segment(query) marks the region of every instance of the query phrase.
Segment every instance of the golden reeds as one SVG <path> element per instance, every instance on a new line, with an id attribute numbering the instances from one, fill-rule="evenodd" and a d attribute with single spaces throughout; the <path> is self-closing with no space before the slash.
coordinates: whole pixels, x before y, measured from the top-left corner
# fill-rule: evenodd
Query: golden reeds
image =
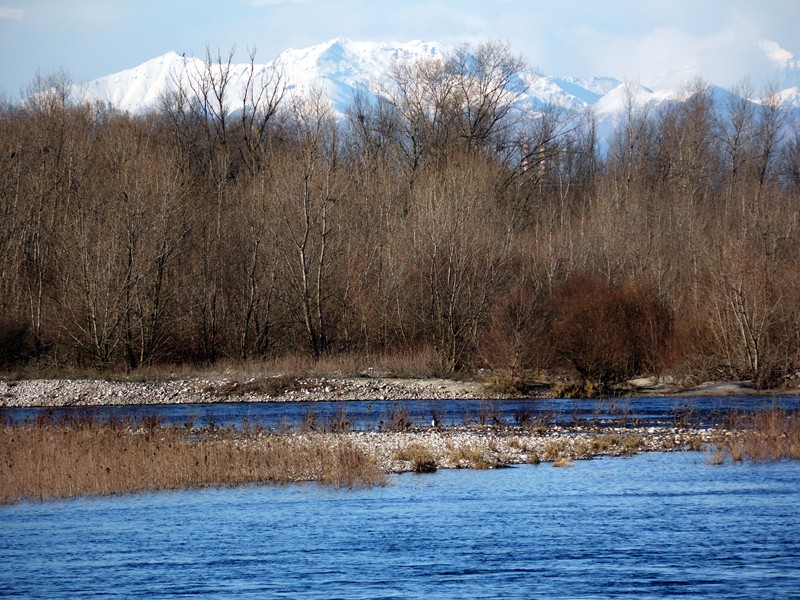
<path id="1" fill-rule="evenodd" d="M 151 426 L 135 428 L 117 422 L 101 425 L 86 422 L 60 427 L 49 425 L 0 427 L 0 503 L 5 504 L 25 499 L 38 500 L 52 498 L 217 486 L 233 486 L 251 483 L 287 483 L 301 481 L 315 481 L 338 487 L 356 487 L 385 483 L 386 476 L 375 458 L 344 440 L 331 441 L 297 436 L 262 435 L 250 432 L 238 432 L 234 437 L 223 431 L 201 434 L 174 428 Z"/>
<path id="2" fill-rule="evenodd" d="M 800 412 L 783 410 L 778 408 L 770 408 L 753 414 L 737 415 L 731 417 L 727 433 L 716 442 L 716 463 L 720 462 L 728 454 L 734 462 L 749 459 L 755 461 L 770 461 L 784 459 L 800 459 Z"/>

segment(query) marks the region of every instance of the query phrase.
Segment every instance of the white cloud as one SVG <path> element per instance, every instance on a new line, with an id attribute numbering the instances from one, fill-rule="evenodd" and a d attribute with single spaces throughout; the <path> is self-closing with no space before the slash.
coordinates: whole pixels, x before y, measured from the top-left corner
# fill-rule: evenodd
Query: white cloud
<path id="1" fill-rule="evenodd" d="M 745 77 L 752 77 L 757 87 L 763 85 L 775 69 L 762 50 L 763 34 L 760 28 L 733 20 L 704 31 L 693 31 L 673 25 L 644 27 L 622 33 L 584 25 L 565 30 L 565 36 L 572 41 L 569 47 L 577 62 L 586 61 L 581 71 L 638 81 L 656 89 L 674 88 L 697 76 L 711 83 L 727 87 L 740 83 Z"/>
<path id="2" fill-rule="evenodd" d="M 782 47 L 777 42 L 770 40 L 763 40 L 760 45 L 767 57 L 778 65 L 785 68 L 787 66 L 795 60 L 795 56 L 790 52 Z"/>
<path id="3" fill-rule="evenodd" d="M 0 5 L 0 19 L 11 20 L 19 20 L 23 18 L 25 10 L 4 5 Z"/>

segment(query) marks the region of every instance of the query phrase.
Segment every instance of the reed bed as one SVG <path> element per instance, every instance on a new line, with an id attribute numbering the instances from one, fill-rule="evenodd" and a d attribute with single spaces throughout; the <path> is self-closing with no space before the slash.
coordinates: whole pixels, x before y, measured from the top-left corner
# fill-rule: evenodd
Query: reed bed
<path id="1" fill-rule="evenodd" d="M 19 501 L 217 486 L 315 481 L 335 487 L 355 487 L 384 484 L 387 476 L 372 455 L 344 440 L 321 440 L 289 435 L 265 435 L 258 432 L 194 431 L 175 428 L 163 428 L 153 423 L 137 427 L 113 422 L 101 425 L 89 421 L 58 426 L 54 424 L 0 427 L 0 505 Z"/>
<path id="2" fill-rule="evenodd" d="M 736 462 L 747 459 L 758 462 L 786 459 L 800 460 L 800 412 L 773 408 L 749 414 L 734 413 L 728 416 L 725 433 L 715 444 L 716 448 L 712 462 L 723 462 L 726 455 Z"/>

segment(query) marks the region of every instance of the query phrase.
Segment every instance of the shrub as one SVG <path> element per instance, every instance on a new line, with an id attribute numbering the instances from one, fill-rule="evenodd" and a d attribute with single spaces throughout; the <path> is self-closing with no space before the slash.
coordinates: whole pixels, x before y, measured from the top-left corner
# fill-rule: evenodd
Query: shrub
<path id="1" fill-rule="evenodd" d="M 419 473 L 426 473 L 435 472 L 437 468 L 435 455 L 430 450 L 421 444 L 415 443 L 407 446 L 399 450 L 395 453 L 395 460 L 410 462 L 413 471 Z"/>
<path id="2" fill-rule="evenodd" d="M 600 394 L 609 386 L 639 374 L 658 371 L 663 365 L 673 326 L 672 314 L 659 300 L 654 290 L 646 286 L 633 284 L 612 285 L 591 276 L 573 276 L 556 289 L 553 298 L 557 311 L 553 332 L 553 343 L 559 358 L 579 376 L 585 387 L 591 386 Z"/>
<path id="3" fill-rule="evenodd" d="M 408 407 L 404 405 L 392 405 L 389 410 L 386 416 L 386 421 L 381 420 L 381 429 L 392 431 L 404 431 L 408 429 L 412 426 Z"/>
<path id="4" fill-rule="evenodd" d="M 467 467 L 480 470 L 485 469 L 491 469 L 503 467 L 504 464 L 491 455 L 491 447 L 484 450 L 475 447 L 459 445 L 461 446 L 454 446 L 450 448 L 450 461 L 455 465 L 459 467 Z"/>
<path id="5" fill-rule="evenodd" d="M 730 454 L 733 461 L 740 461 L 746 458 L 755 461 L 767 461 L 785 459 L 800 460 L 800 412 L 772 408 L 749 415 L 734 415 L 731 421 L 729 434 L 716 442 L 716 454 Z"/>

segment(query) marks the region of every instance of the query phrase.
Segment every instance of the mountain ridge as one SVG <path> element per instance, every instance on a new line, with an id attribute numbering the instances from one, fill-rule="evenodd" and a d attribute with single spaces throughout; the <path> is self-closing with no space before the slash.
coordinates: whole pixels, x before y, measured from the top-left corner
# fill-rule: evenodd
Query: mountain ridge
<path id="1" fill-rule="evenodd" d="M 275 72 L 280 72 L 288 94 L 303 96 L 319 89 L 327 96 L 337 114 L 344 115 L 356 94 L 380 96 L 380 84 L 385 83 L 394 63 L 441 57 L 453 49 L 436 42 L 417 40 L 406 42 L 368 42 L 339 37 L 307 48 L 287 49 L 270 62 L 253 64 L 253 75 L 268 81 Z M 681 100 L 682 89 L 655 90 L 644 85 L 622 81 L 609 75 L 586 78 L 544 75 L 529 67 L 517 74 L 528 83 L 528 89 L 520 99 L 522 105 L 538 110 L 545 105 L 553 105 L 575 112 L 591 108 L 600 119 L 618 120 L 632 99 L 637 106 Z M 205 59 L 183 55 L 170 51 L 134 67 L 93 80 L 79 87 L 81 97 L 91 102 L 99 102 L 125 112 L 141 114 L 158 108 L 163 97 L 181 83 L 190 85 L 208 67 Z M 777 90 L 774 99 L 782 106 L 800 113 L 800 87 L 789 85 L 800 81 L 800 61 L 776 44 L 765 42 L 762 49 L 774 64 L 783 69 L 781 82 L 787 86 Z M 229 68 L 230 111 L 242 106 L 244 83 L 252 65 L 231 62 Z M 220 55 L 220 61 L 211 61 L 212 71 L 227 62 L 227 57 Z M 635 98 L 629 97 L 633 89 Z"/>

